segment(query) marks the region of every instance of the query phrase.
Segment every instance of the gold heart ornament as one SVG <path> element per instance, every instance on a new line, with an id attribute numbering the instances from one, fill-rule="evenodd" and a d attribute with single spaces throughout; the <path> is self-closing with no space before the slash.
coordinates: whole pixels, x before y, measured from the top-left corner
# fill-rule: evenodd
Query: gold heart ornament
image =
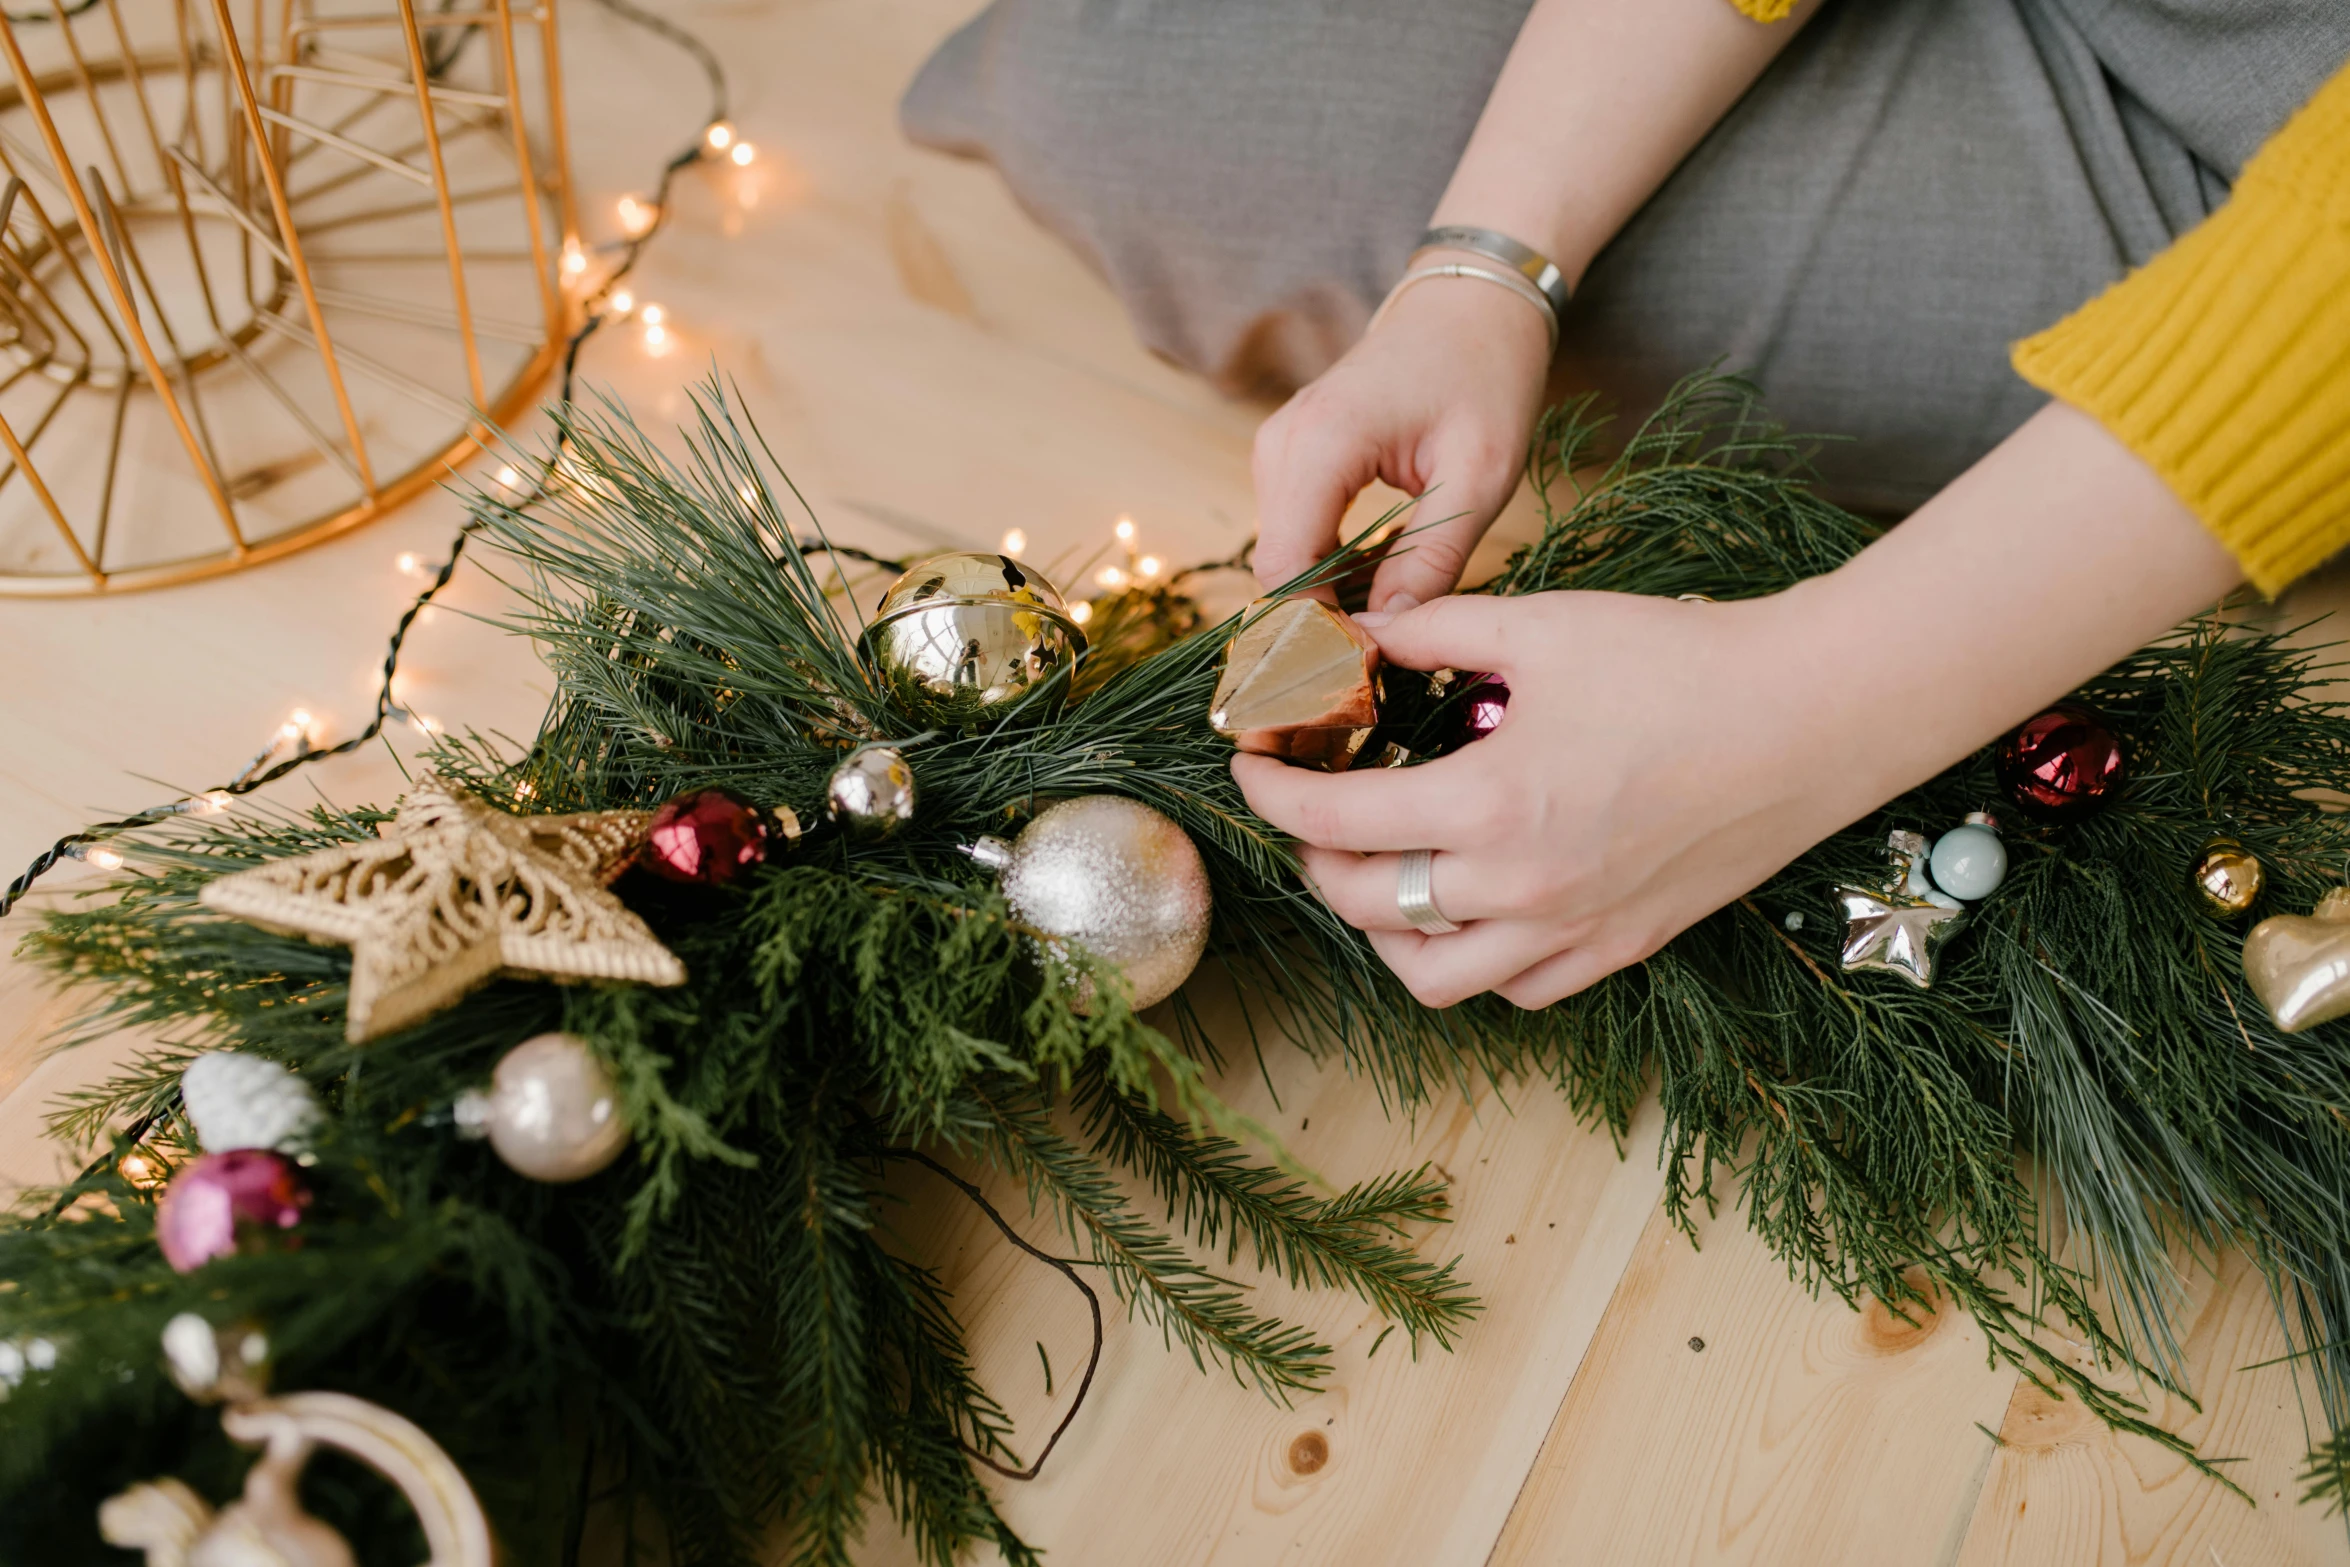
<path id="1" fill-rule="evenodd" d="M 2329 890 L 2309 916 L 2281 915 L 2263 920 L 2249 932 L 2242 952 L 2247 979 L 2268 1009 L 2277 1028 L 2291 1034 L 2350 1013 L 2350 886 Z"/>

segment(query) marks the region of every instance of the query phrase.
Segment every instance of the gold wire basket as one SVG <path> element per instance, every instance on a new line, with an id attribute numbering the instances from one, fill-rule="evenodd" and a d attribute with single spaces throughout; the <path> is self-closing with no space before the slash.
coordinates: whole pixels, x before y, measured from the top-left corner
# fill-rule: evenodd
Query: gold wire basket
<path id="1" fill-rule="evenodd" d="M 562 352 L 572 313 L 564 282 L 582 267 L 565 147 L 553 0 L 441 0 L 458 8 L 419 12 L 417 2 L 250 0 L 240 16 L 228 0 L 34 0 L 34 9 L 0 12 L 0 43 L 13 78 L 0 108 L 0 594 L 85 594 L 169 585 L 259 564 L 365 523 L 432 483 L 520 411 Z"/>

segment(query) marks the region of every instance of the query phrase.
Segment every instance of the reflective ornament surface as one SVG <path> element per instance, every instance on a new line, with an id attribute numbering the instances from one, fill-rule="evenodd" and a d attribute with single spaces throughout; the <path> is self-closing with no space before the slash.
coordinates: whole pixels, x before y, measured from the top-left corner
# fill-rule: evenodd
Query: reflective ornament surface
<path id="1" fill-rule="evenodd" d="M 765 814 L 729 791 L 713 788 L 693 792 L 666 802 L 652 814 L 638 862 L 658 877 L 680 883 L 722 887 L 766 860 L 772 835 Z"/>
<path id="2" fill-rule="evenodd" d="M 1075 662 L 1087 641 L 1055 585 L 1007 555 L 959 552 L 936 556 L 908 568 L 885 593 L 859 645 L 863 657 L 894 693 L 937 721 L 959 725 L 973 724 Z"/>
<path id="3" fill-rule="evenodd" d="M 266 1389 L 270 1364 L 270 1343 L 260 1328 L 248 1321 L 219 1328 L 193 1312 L 173 1316 L 163 1329 L 162 1342 L 167 1372 L 184 1394 L 200 1402 L 239 1401 L 261 1397 Z"/>
<path id="4" fill-rule="evenodd" d="M 216 1258 L 269 1244 L 272 1238 L 299 1225 L 311 1198 L 292 1162 L 278 1153 L 253 1148 L 207 1154 L 183 1166 L 171 1179 L 156 1207 L 156 1238 L 166 1260 L 177 1273 L 189 1273 Z"/>
<path id="5" fill-rule="evenodd" d="M 1118 796 L 1089 796 L 1057 803 L 1037 815 L 1010 846 L 974 855 L 1000 869 L 1004 894 L 1020 921 L 1117 965 L 1132 987 L 1134 1006 L 1147 1008 L 1173 994 L 1196 967 L 1208 938 L 1212 902 L 1207 874 L 1197 848 L 1177 823 L 1149 806 Z"/>
<path id="6" fill-rule="evenodd" d="M 1922 834 L 1896 829 L 1887 836 L 1893 872 L 1884 891 L 1841 885 L 1833 893 L 1847 927 L 1839 961 L 1846 972 L 1883 972 L 1897 974 L 1920 989 L 1931 987 L 1935 962 L 1942 947 L 1963 926 L 1965 911 L 1955 898 L 1932 887 L 1928 875 L 1928 849 Z"/>
<path id="7" fill-rule="evenodd" d="M 919 792 L 915 774 L 901 750 L 885 745 L 865 745 L 852 752 L 831 774 L 827 787 L 828 809 L 832 819 L 853 837 L 874 841 L 888 836 L 912 820 L 919 805 Z"/>
<path id="8" fill-rule="evenodd" d="M 299 1151 L 322 1116 L 315 1094 L 303 1079 L 275 1061 L 231 1051 L 214 1051 L 194 1058 L 183 1071 L 180 1083 L 181 1103 L 205 1152 L 219 1153 L 242 1149 Z"/>
<path id="9" fill-rule="evenodd" d="M 2077 819 L 2116 791 L 2124 780 L 2127 765 L 2119 738 L 2097 713 L 2078 703 L 2061 703 L 2023 723 L 1996 744 L 1992 761 L 2002 787 L 2019 807 L 2042 821 L 2061 822 Z"/>
<path id="10" fill-rule="evenodd" d="M 608 1167 L 629 1143 L 630 1129 L 613 1080 L 582 1039 L 560 1032 L 538 1035 L 515 1047 L 498 1062 L 489 1092 L 473 1091 L 460 1098 L 455 1110 L 461 1132 L 487 1138 L 500 1159 L 521 1176 L 551 1184 L 581 1180 Z"/>
<path id="11" fill-rule="evenodd" d="M 2192 868 L 2191 877 L 2206 909 L 2220 918 L 2233 918 L 2249 912 L 2259 898 L 2265 879 L 2263 867 L 2257 857 L 2233 840 L 2221 838 L 2206 845 Z"/>
<path id="12" fill-rule="evenodd" d="M 2009 859 L 2002 839 L 1986 818 L 1979 822 L 1970 818 L 1969 822 L 1945 833 L 1935 841 L 1929 860 L 1933 883 L 1943 892 L 1961 900 L 1976 901 L 1989 896 L 2003 882 Z"/>
<path id="13" fill-rule="evenodd" d="M 2262 920 L 2249 931 L 2242 951 L 2245 974 L 2279 1030 L 2290 1034 L 2350 1014 L 2350 886 L 2329 890 L 2309 916 L 2279 915 Z"/>
<path id="14" fill-rule="evenodd" d="M 1344 771 L 1361 756 L 1380 720 L 1377 692 L 1379 649 L 1342 611 L 1313 598 L 1259 600 L 1248 608 L 1242 629 L 1226 647 L 1224 667 L 1211 701 L 1210 725 L 1242 750 L 1332 772 Z"/>

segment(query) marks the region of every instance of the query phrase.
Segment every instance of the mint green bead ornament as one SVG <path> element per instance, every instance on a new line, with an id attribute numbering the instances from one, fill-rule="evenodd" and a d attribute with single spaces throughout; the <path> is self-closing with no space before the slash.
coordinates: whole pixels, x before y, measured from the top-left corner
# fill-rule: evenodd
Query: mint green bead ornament
<path id="1" fill-rule="evenodd" d="M 1988 897 L 2003 881 L 2007 867 L 2007 854 L 1994 820 L 1985 812 L 1968 813 L 1965 824 L 1943 834 L 1934 845 L 1929 859 L 1933 883 L 1945 894 L 1970 902 Z"/>

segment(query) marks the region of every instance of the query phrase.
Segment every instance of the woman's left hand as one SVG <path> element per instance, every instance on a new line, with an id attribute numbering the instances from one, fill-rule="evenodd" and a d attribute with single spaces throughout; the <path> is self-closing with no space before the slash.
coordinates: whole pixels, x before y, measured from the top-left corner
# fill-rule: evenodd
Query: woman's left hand
<path id="1" fill-rule="evenodd" d="M 1446 597 L 1397 615 L 1356 617 L 1395 665 L 1497 672 L 1512 692 L 1505 719 L 1492 735 L 1440 760 L 1406 768 L 1325 775 L 1249 754 L 1235 757 L 1234 772 L 1253 810 L 1300 841 L 1306 873 L 1331 908 L 1360 929 L 1421 1002 L 1443 1008 L 1490 989 L 1523 1008 L 1542 1007 L 1650 954 L 1679 931 L 1762 881 L 1810 845 L 1894 792 L 1865 758 L 1835 755 L 1843 725 L 1821 694 L 1840 683 L 1809 667 L 1800 589 L 1768 599 L 1714 605 L 1603 593 Z M 1434 901 L 1461 931 L 1426 937 L 1397 912 L 1398 850 L 1431 849 Z"/>

